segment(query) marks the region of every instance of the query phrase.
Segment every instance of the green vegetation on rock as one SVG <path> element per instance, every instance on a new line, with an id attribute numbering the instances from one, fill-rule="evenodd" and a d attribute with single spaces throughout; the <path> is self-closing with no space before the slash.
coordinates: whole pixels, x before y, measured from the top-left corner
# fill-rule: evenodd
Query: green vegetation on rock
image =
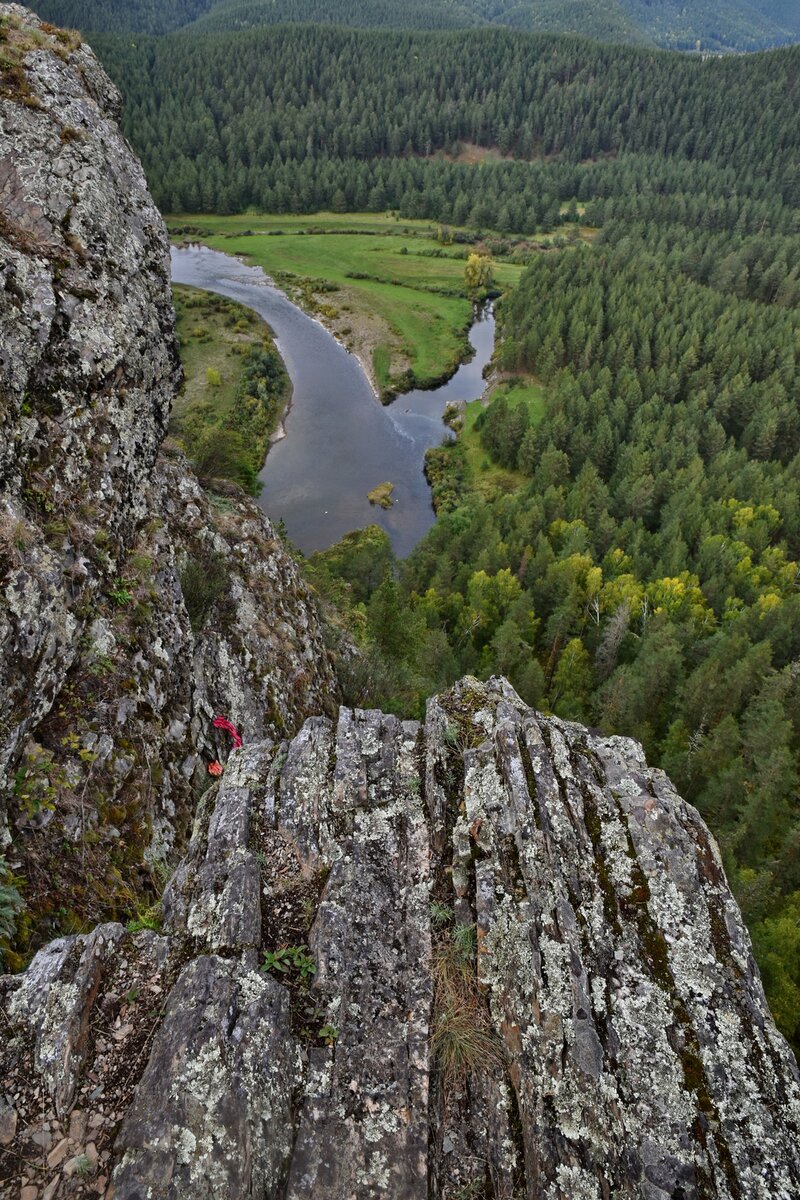
<path id="1" fill-rule="evenodd" d="M 367 495 L 370 504 L 379 506 L 385 509 L 391 508 L 393 504 L 392 495 L 395 486 L 390 482 L 384 482 L 369 491 Z"/>
<path id="2" fill-rule="evenodd" d="M 2 970 L 3 963 L 8 946 L 12 940 L 16 929 L 17 917 L 25 905 L 20 891 L 18 887 L 19 881 L 8 866 L 4 857 L 0 857 L 0 970 Z"/>

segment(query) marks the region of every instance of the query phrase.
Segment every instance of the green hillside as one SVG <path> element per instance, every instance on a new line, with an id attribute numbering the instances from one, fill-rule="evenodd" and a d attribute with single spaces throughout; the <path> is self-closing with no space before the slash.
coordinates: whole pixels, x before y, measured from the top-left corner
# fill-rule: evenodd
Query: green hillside
<path id="1" fill-rule="evenodd" d="M 285 26 L 243 33 L 149 39 L 94 38 L 95 44 L 126 99 L 124 129 L 143 161 L 156 200 L 165 211 L 235 213 L 252 206 L 268 212 L 363 211 L 399 210 L 402 215 L 525 233 L 554 224 L 560 202 L 651 186 L 662 174 L 694 173 L 704 164 L 723 164 L 732 177 L 707 184 L 718 195 L 759 196 L 767 176 L 790 193 L 796 177 L 798 131 L 795 104 L 799 50 L 790 48 L 751 58 L 727 57 L 711 61 L 550 35 L 523 35 L 496 29 L 422 33 Z"/>
<path id="2" fill-rule="evenodd" d="M 800 11 L 793 0 L 620 0 L 412 0 L 399 6 L 391 0 L 173 0 L 167 5 L 152 0 L 42 0 L 37 9 L 46 20 L 92 32 L 133 32 L 160 35 L 184 28 L 197 33 L 216 32 L 287 23 L 327 23 L 366 28 L 451 29 L 497 25 L 529 32 L 574 32 L 600 40 L 638 44 L 653 44 L 683 50 L 750 51 L 786 43 L 800 37 Z"/>
<path id="3" fill-rule="evenodd" d="M 190 27 L 193 32 L 216 32 L 289 22 L 328 23 L 367 28 L 452 29 L 501 25 L 525 31 L 574 32 L 601 40 L 644 44 L 650 39 L 626 14 L 619 0 L 540 0 L 532 4 L 510 0 L 488 3 L 483 0 L 441 0 L 437 3 L 411 2 L 400 7 L 389 0 L 222 0 L 206 12 Z"/>
<path id="4" fill-rule="evenodd" d="M 771 2 L 766 0 L 675 0 L 621 0 L 634 26 L 644 31 L 660 46 L 679 50 L 730 51 L 753 51 L 795 40 L 800 34 L 800 9 L 796 4 Z"/>

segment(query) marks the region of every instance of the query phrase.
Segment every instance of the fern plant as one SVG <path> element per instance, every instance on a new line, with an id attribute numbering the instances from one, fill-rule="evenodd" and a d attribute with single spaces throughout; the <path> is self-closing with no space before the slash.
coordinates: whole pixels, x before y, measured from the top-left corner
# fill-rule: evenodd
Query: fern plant
<path id="1" fill-rule="evenodd" d="M 24 901 L 16 885 L 17 881 L 4 858 L 0 857 L 0 965 L 2 965 L 4 954 L 3 942 L 11 941 L 16 928 L 16 917 L 24 906 Z"/>

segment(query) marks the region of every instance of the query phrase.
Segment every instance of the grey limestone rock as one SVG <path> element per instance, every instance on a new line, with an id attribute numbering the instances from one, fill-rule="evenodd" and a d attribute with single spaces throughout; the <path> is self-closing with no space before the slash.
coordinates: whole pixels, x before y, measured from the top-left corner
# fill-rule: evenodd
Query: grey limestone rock
<path id="1" fill-rule="evenodd" d="M 0 91 L 0 847 L 21 873 L 43 882 L 26 893 L 30 913 L 48 930 L 51 891 L 68 894 L 81 921 L 96 921 L 130 907 L 152 865 L 174 858 L 185 842 L 209 761 L 226 757 L 230 742 L 211 725 L 216 714 L 226 714 L 250 740 L 292 735 L 309 714 L 335 710 L 336 685 L 314 601 L 294 563 L 255 502 L 236 492 L 216 500 L 201 489 L 183 457 L 163 444 L 171 404 L 180 379 L 170 288 L 168 239 L 138 162 L 117 128 L 121 100 L 89 48 L 16 5 L 0 5 L 4 52 L 18 59 L 18 73 L 4 73 Z"/>
<path id="2" fill-rule="evenodd" d="M 127 1114 L 117 1140 L 125 1152 L 114 1174 L 113 1195 L 119 1200 L 142 1200 L 158 1188 L 162 1194 L 204 1197 L 276 1195 L 284 1163 L 290 1151 L 292 1097 L 299 1064 L 289 1025 L 289 994 L 274 981 L 236 961 L 201 955 L 186 965 L 175 984 L 133 1106 Z"/>
<path id="3" fill-rule="evenodd" d="M 91 1031 L 116 992 L 116 959 L 160 985 L 168 1001 L 158 1010 L 137 999 L 124 1010 L 134 1061 L 123 1038 L 105 1072 L 126 1082 L 112 1104 L 118 1125 L 100 1126 L 110 1191 L 117 1198 L 215 1196 L 338 1200 L 475 1196 L 533 1200 L 794 1199 L 800 1192 L 800 1079 L 791 1052 L 772 1022 L 738 909 L 727 886 L 717 848 L 700 818 L 630 740 L 602 737 L 528 709 L 504 680 L 466 680 L 430 702 L 424 725 L 357 709 L 310 719 L 289 743 L 259 742 L 236 752 L 198 812 L 188 853 L 167 888 L 159 974 L 134 935 L 107 935 L 94 1001 L 85 983 L 69 995 Z M 33 997 L 65 975 L 63 942 L 44 949 L 26 974 L 3 981 L 16 1063 L 36 1031 Z M 49 1068 L 61 1043 L 49 1025 L 36 1043 L 31 1079 L 55 1103 L 61 1083 Z M 74 1063 L 76 1096 L 86 1075 L 104 1079 L 91 1039 Z M 300 958 L 281 969 L 280 954 L 287 947 Z M 12 1144 L 33 1174 L 20 1134 Z"/>

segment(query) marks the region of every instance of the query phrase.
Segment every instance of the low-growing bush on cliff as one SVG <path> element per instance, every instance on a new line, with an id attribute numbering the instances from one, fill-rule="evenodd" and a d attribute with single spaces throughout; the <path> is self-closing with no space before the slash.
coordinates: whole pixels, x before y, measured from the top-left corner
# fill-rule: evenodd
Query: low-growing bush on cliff
<path id="1" fill-rule="evenodd" d="M 212 481 L 216 479 L 227 479 L 236 482 L 252 495 L 258 494 L 260 487 L 256 472 L 248 460 L 243 435 L 232 429 L 213 425 L 199 431 L 187 439 L 187 449 L 196 473 L 201 481 Z"/>
<path id="2" fill-rule="evenodd" d="M 197 555 L 188 556 L 180 574 L 181 587 L 192 630 L 197 633 L 202 627 L 210 611 L 227 587 L 229 576 L 228 566 L 223 556 L 214 551 L 202 549 Z"/>

